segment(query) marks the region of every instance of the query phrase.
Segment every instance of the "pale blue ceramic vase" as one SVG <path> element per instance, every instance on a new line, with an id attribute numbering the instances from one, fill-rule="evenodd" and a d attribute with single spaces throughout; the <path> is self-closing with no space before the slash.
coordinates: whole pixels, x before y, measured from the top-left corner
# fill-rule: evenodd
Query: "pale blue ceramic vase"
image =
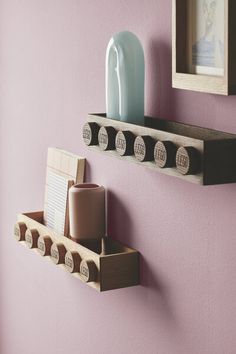
<path id="1" fill-rule="evenodd" d="M 145 75 L 144 52 L 141 44 L 138 38 L 132 33 L 128 31 L 124 31 L 114 35 L 109 42 L 106 53 L 106 107 L 107 117 L 135 124 L 144 125 L 144 79 Z"/>

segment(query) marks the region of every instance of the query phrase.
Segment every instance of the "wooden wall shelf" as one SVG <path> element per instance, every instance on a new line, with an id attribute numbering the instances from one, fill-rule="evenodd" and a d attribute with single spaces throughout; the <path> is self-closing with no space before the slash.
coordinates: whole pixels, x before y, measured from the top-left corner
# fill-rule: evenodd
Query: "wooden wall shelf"
<path id="1" fill-rule="evenodd" d="M 43 225 L 43 211 L 18 215 L 17 222 L 15 226 L 15 235 L 16 239 L 26 246 L 40 254 L 45 258 L 50 260 L 63 269 L 68 271 L 75 277 L 86 283 L 93 288 L 101 292 L 103 291 L 133 286 L 139 284 L 139 254 L 136 250 L 129 248 L 118 242 L 106 236 L 101 240 L 90 240 L 84 241 L 79 244 L 65 237 L 60 235 Z"/>
<path id="2" fill-rule="evenodd" d="M 100 151 L 108 155 L 113 156 L 154 169 L 159 172 L 186 180 L 186 181 L 203 185 L 210 185 L 236 182 L 236 134 L 232 134 L 185 124 L 149 117 L 145 117 L 145 125 L 141 126 L 107 118 L 105 114 L 89 114 L 88 120 L 83 129 L 83 138 L 86 145 L 95 150 Z"/>

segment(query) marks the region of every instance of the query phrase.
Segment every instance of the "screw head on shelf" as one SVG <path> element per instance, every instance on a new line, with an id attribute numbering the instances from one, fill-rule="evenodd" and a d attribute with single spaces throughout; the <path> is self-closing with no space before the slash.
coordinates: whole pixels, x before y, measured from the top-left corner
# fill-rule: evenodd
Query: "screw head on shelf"
<path id="1" fill-rule="evenodd" d="M 37 248 L 38 241 L 39 235 L 40 237 L 38 230 L 36 229 L 27 229 L 25 235 L 25 240 L 28 247 L 32 249 L 35 248 Z"/>
<path id="2" fill-rule="evenodd" d="M 98 145 L 98 135 L 100 127 L 96 122 L 89 122 L 85 124 L 84 123 L 83 130 L 83 139 L 85 143 L 87 146 Z"/>
<path id="3" fill-rule="evenodd" d="M 78 252 L 74 251 L 67 251 L 66 255 L 65 256 L 65 266 L 67 270 L 71 273 L 73 273 L 80 272 L 80 268 L 81 258 Z"/>
<path id="4" fill-rule="evenodd" d="M 130 156 L 134 154 L 134 147 L 135 135 L 130 131 L 119 131 L 116 136 L 116 142 L 115 140 L 116 150 L 120 156 Z"/>
<path id="5" fill-rule="evenodd" d="M 185 147 L 181 147 L 177 150 L 176 159 L 176 165 L 177 169 L 181 174 L 186 175 L 195 174 L 199 172 L 200 171 L 201 163 L 201 159 L 199 151 L 196 148 L 189 146 Z"/>
<path id="6" fill-rule="evenodd" d="M 96 281 L 97 273 L 97 268 L 95 264 L 92 260 L 86 260 L 88 261 L 82 260 L 80 264 L 80 273 L 81 277 L 84 282 L 91 282 Z"/>
<path id="7" fill-rule="evenodd" d="M 43 256 L 48 256 L 50 255 L 51 247 L 53 243 L 51 237 L 46 235 L 47 236 L 41 236 L 39 237 L 37 245 L 39 253 Z"/>
<path id="8" fill-rule="evenodd" d="M 65 256 L 67 251 L 63 243 L 53 243 L 51 247 L 51 251 L 50 252 L 52 261 L 56 264 L 64 264 L 65 262 Z"/>
<path id="9" fill-rule="evenodd" d="M 107 126 L 105 127 L 101 127 L 99 131 L 98 138 L 98 142 L 101 149 L 101 150 L 105 151 L 110 150 L 115 150 L 115 146 L 116 132 L 117 134 L 116 129 L 111 126 Z"/>
<path id="10" fill-rule="evenodd" d="M 175 144 L 170 141 L 158 141 L 155 146 L 154 151 L 154 159 L 159 168 L 166 168 L 175 166 L 176 163 L 175 162 L 177 147 L 176 148 Z"/>
<path id="11" fill-rule="evenodd" d="M 149 161 L 153 161 L 154 159 L 154 151 L 155 141 L 152 137 L 148 136 L 137 136 L 134 143 L 134 153 L 137 160 L 141 162 Z"/>
<path id="12" fill-rule="evenodd" d="M 25 235 L 27 228 L 26 224 L 23 222 L 17 222 L 14 227 L 14 235 L 17 241 L 25 241 Z"/>

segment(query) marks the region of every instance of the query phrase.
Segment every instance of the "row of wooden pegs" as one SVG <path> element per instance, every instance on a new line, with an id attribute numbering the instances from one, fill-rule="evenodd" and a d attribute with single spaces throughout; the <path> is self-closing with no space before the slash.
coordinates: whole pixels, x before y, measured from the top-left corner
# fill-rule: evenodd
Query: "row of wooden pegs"
<path id="1" fill-rule="evenodd" d="M 178 147 L 171 141 L 157 141 L 152 137 L 148 135 L 141 135 L 137 136 L 128 130 L 123 131 L 121 130 L 117 130 L 111 126 L 101 126 L 95 122 L 87 122 L 83 128 L 83 139 L 86 145 L 91 146 L 99 146 L 102 151 L 116 151 L 121 156 L 134 156 L 137 161 L 142 162 L 153 162 L 160 168 L 177 168 L 178 172 L 183 175 L 193 175 L 201 172 L 201 154 L 195 147 L 189 146 L 182 146 Z"/>
<path id="2" fill-rule="evenodd" d="M 35 249 L 43 256 L 49 256 L 53 262 L 57 265 L 64 265 L 67 271 L 71 273 L 78 273 L 82 281 L 87 282 L 91 282 L 96 281 L 98 275 L 98 271 L 95 263 L 91 260 L 82 260 L 80 256 L 79 252 L 75 251 L 67 250 L 65 245 L 61 242 L 53 242 L 52 238 L 48 235 L 40 236 L 40 235 L 37 229 L 29 229 L 24 222 L 17 222 L 15 225 L 14 234 L 17 240 L 23 242 L 31 249 Z"/>

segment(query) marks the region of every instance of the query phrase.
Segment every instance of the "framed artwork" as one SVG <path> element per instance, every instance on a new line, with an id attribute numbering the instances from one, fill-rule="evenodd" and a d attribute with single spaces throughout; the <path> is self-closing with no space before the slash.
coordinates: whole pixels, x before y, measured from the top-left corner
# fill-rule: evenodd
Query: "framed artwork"
<path id="1" fill-rule="evenodd" d="M 189 68 L 191 73 L 222 76 L 224 75 L 224 0 L 189 0 L 188 11 L 188 22 L 189 26 L 188 30 L 189 36 L 188 44 L 189 58 Z"/>
<path id="2" fill-rule="evenodd" d="M 236 22 L 234 19 L 236 15 L 236 0 L 172 0 L 173 9 L 172 28 L 172 83 L 173 87 L 205 92 L 227 95 L 236 93 L 236 71 L 234 67 L 236 64 L 236 42 L 234 38 L 236 35 Z"/>

